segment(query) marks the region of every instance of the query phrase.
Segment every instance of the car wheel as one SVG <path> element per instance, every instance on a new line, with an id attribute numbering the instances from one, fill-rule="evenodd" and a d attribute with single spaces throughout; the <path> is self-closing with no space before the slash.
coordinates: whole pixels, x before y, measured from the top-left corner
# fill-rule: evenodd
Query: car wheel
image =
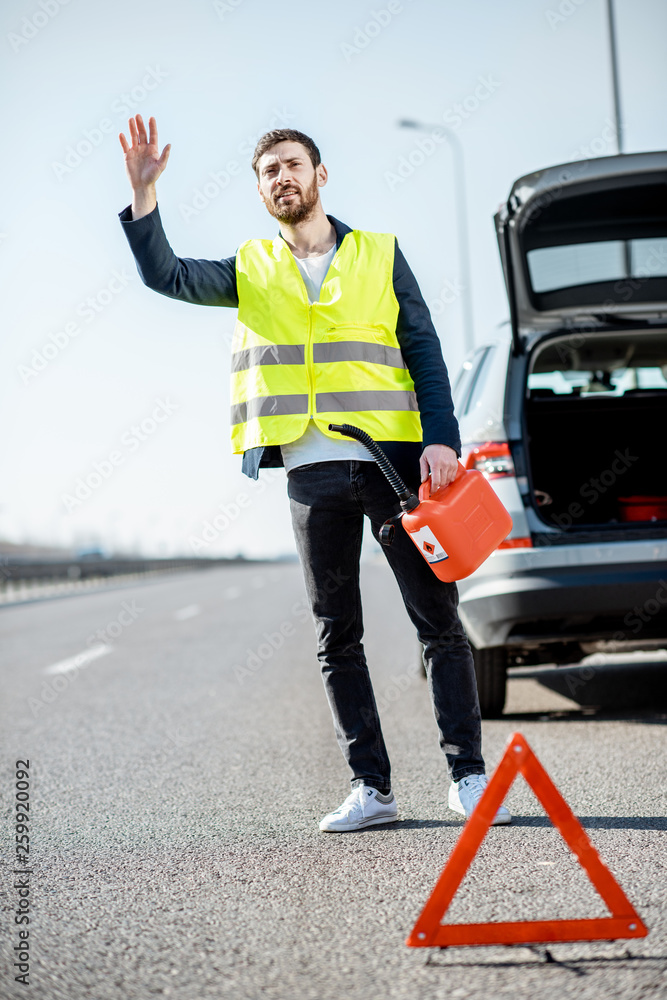
<path id="1" fill-rule="evenodd" d="M 501 716 L 505 705 L 506 695 L 508 659 L 505 647 L 495 647 L 478 650 L 471 644 L 482 718 L 497 718 Z"/>

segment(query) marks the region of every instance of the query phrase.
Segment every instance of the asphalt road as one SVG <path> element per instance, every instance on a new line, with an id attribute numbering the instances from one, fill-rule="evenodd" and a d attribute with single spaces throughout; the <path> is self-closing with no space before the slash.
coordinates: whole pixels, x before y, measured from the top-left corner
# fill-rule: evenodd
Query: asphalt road
<path id="1" fill-rule="evenodd" d="M 667 996 L 667 867 L 665 758 L 667 711 L 664 667 L 643 656 L 612 665 L 602 658 L 569 670 L 522 670 L 511 682 L 506 717 L 484 724 L 484 751 L 491 772 L 513 730 L 524 734 L 651 931 L 646 939 L 555 945 L 545 951 L 523 947 L 411 949 L 404 943 L 462 829 L 463 820 L 446 808 L 447 779 L 424 679 L 415 668 L 415 639 L 392 578 L 382 563 L 363 565 L 367 649 L 392 764 L 400 823 L 342 835 L 320 833 L 318 819 L 341 802 L 349 790 L 347 769 L 336 744 L 314 654 L 315 640 L 296 564 L 252 564 L 174 576 L 1 608 L 3 876 L 0 997 L 69 1000 L 256 998 L 339 1000 L 495 997 L 659 998 Z M 490 830 L 446 917 L 454 922 L 605 916 L 606 908 L 521 777 L 508 793 L 513 825 Z M 30 760 L 30 876 L 13 876 L 15 761 Z M 15 983 L 12 965 L 21 927 L 13 922 L 24 897 L 29 908 L 30 986 Z"/>

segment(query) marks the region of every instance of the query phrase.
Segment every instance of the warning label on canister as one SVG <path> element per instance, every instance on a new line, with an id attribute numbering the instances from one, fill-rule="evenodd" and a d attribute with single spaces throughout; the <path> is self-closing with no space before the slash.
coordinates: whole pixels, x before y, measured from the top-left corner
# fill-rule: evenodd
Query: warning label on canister
<path id="1" fill-rule="evenodd" d="M 424 525 L 417 531 L 412 531 L 408 532 L 411 538 L 429 563 L 436 563 L 447 559 L 448 555 L 442 547 L 433 532 L 428 526 Z"/>

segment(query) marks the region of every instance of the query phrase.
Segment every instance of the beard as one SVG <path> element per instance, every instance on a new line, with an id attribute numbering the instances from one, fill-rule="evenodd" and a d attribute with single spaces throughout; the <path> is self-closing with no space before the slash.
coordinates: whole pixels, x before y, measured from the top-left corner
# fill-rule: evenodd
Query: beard
<path id="1" fill-rule="evenodd" d="M 297 190 L 296 194 L 292 201 L 284 204 L 279 200 L 280 194 L 266 203 L 269 213 L 280 222 L 293 225 L 303 222 L 312 214 L 319 200 L 319 191 L 317 183 L 317 177 L 315 176 L 310 187 L 303 192 L 299 192 L 296 186 L 288 188 L 288 190 Z"/>

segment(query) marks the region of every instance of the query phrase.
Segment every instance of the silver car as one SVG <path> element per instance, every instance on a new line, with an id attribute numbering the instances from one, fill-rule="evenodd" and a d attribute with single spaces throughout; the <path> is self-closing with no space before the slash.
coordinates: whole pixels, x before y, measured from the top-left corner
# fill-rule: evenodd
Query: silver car
<path id="1" fill-rule="evenodd" d="M 546 168 L 517 179 L 495 220 L 509 303 L 510 323 L 466 359 L 454 385 L 454 402 L 461 429 L 464 463 L 486 474 L 514 520 L 508 540 L 471 577 L 459 582 L 461 616 L 473 647 L 483 716 L 496 717 L 503 711 L 508 667 L 541 663 L 574 664 L 590 653 L 662 648 L 667 642 L 667 151 L 584 160 Z"/>

